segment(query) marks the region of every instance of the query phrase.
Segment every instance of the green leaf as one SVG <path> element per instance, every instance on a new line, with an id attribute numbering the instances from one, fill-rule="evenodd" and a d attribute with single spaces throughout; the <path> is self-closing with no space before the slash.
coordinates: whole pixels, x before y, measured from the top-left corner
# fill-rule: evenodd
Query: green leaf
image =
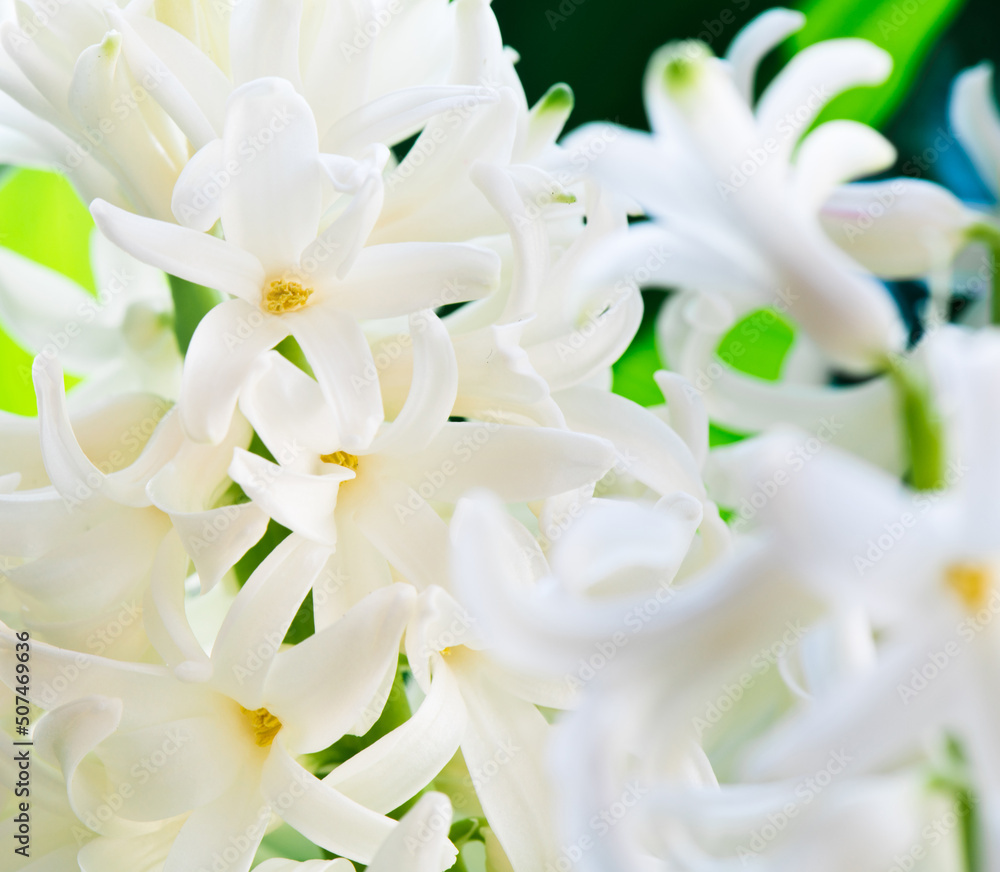
<path id="1" fill-rule="evenodd" d="M 613 392 L 644 406 L 662 405 L 664 399 L 653 378 L 654 372 L 665 368 L 656 348 L 655 331 L 656 315 L 665 296 L 665 291 L 643 291 L 644 309 L 643 319 L 634 339 L 620 359 L 613 366 Z"/>
<path id="2" fill-rule="evenodd" d="M 794 327 L 771 307 L 751 312 L 731 328 L 721 341 L 717 350 L 717 356 L 732 368 L 749 375 L 768 381 L 778 381 L 784 361 L 794 342 Z"/>
<path id="3" fill-rule="evenodd" d="M 51 172 L 28 169 L 8 171 L 0 188 L 0 245 L 65 275 L 92 293 L 97 292 L 90 262 L 89 245 L 94 223 L 88 210 L 64 176 Z"/>
<path id="4" fill-rule="evenodd" d="M 889 52 L 893 59 L 893 73 L 882 86 L 854 89 L 834 99 L 820 116 L 818 123 L 835 118 L 848 118 L 879 127 L 884 125 L 902 101 L 935 41 L 962 7 L 965 0 L 835 0 L 807 0 L 799 7 L 807 16 L 806 27 L 792 38 L 789 54 L 822 40 L 838 37 L 857 37 L 867 39 Z"/>
<path id="5" fill-rule="evenodd" d="M 284 824 L 265 836 L 254 858 L 252 869 L 269 859 L 284 858 L 300 861 L 306 861 L 316 859 L 327 859 L 334 856 L 313 843 L 288 825 Z"/>
<path id="6" fill-rule="evenodd" d="M 186 354 L 192 336 L 202 318 L 216 305 L 223 300 L 223 295 L 218 291 L 196 284 L 170 274 L 169 278 L 175 313 L 174 320 L 174 330 L 181 353 Z"/>
<path id="7" fill-rule="evenodd" d="M 89 243 L 94 224 L 88 211 L 68 181 L 59 174 L 39 170 L 21 169 L 5 169 L 0 177 L 0 245 L 67 276 L 91 293 L 95 293 L 95 284 L 90 264 Z M 36 400 L 31 378 L 32 353 L 18 345 L 0 329 L 0 410 L 28 416 L 36 415 Z M 67 373 L 65 380 L 67 389 L 81 380 Z"/>

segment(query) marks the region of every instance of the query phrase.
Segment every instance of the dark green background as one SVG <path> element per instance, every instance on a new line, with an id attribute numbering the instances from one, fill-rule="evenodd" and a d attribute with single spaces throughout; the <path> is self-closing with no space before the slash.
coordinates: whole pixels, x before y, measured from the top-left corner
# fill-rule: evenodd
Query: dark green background
<path id="1" fill-rule="evenodd" d="M 647 127 L 641 99 L 641 78 L 648 58 L 657 47 L 673 39 L 698 37 L 713 22 L 720 22 L 722 10 L 731 10 L 734 22 L 712 41 L 712 49 L 721 55 L 738 28 L 774 4 L 755 0 L 705 0 L 701 2 L 664 2 L 657 0 L 566 0 L 564 7 L 575 6 L 574 11 L 559 22 L 546 13 L 562 14 L 558 0 L 493 0 L 505 41 L 522 55 L 518 69 L 530 100 L 537 99 L 554 81 L 568 82 L 577 96 L 570 128 L 590 120 L 616 120 L 631 127 Z M 921 153 L 936 139 L 938 127 L 947 127 L 946 106 L 951 80 L 963 69 L 986 59 L 1000 64 L 1000 2 L 996 0 L 967 0 L 921 63 L 919 74 L 902 104 L 881 127 L 900 151 L 899 171 L 906 160 Z M 939 181 L 969 200 L 987 197 L 958 147 L 938 155 L 928 170 L 908 173 Z M 765 70 L 773 73 L 779 61 L 773 57 Z"/>

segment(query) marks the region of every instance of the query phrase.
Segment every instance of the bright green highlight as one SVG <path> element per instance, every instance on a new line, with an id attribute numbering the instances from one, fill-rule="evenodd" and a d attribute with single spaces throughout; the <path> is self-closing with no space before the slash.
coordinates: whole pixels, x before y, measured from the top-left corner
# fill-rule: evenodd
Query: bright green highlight
<path id="1" fill-rule="evenodd" d="M 893 58 L 893 70 L 886 82 L 879 86 L 854 89 L 834 99 L 820 117 L 819 122 L 837 118 L 848 118 L 879 127 L 886 123 L 905 97 L 936 39 L 963 6 L 964 0 L 848 0 L 807 0 L 799 8 L 807 17 L 807 24 L 792 40 L 786 54 L 788 58 L 803 48 L 823 40 L 841 37 L 855 37 L 867 39 L 887 51 Z"/>
<path id="2" fill-rule="evenodd" d="M 722 339 L 717 350 L 718 357 L 735 370 L 767 381 L 776 381 L 780 378 L 785 359 L 794 341 L 794 329 L 788 321 L 772 309 L 760 309 L 748 314 L 732 328 Z"/>
<path id="3" fill-rule="evenodd" d="M 65 275 L 92 293 L 96 293 L 96 287 L 90 263 L 89 246 L 94 223 L 89 212 L 68 181 L 60 174 L 40 170 L 23 169 L 8 172 L 0 188 L 0 245 Z"/>
<path id="4" fill-rule="evenodd" d="M 90 264 L 89 243 L 94 224 L 89 212 L 67 180 L 59 174 L 40 170 L 6 170 L 0 181 L 0 245 L 65 275 L 93 294 L 96 287 Z M 0 331 L 0 410 L 30 416 L 36 415 L 36 400 L 31 378 L 32 354 L 19 346 L 4 332 Z M 65 382 L 67 389 L 81 380 L 67 374 Z"/>

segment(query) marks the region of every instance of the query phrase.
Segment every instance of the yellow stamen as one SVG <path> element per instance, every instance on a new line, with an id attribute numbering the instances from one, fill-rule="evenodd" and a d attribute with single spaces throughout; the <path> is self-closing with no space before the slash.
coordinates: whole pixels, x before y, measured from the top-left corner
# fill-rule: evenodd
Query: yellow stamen
<path id="1" fill-rule="evenodd" d="M 446 647 L 440 651 L 441 655 L 445 657 L 450 657 L 453 652 L 452 647 Z"/>
<path id="2" fill-rule="evenodd" d="M 303 287 L 299 281 L 273 280 L 264 296 L 264 305 L 267 311 L 273 314 L 280 314 L 298 309 L 304 306 L 313 292 L 313 288 Z"/>
<path id="3" fill-rule="evenodd" d="M 281 722 L 265 708 L 250 710 L 240 706 L 241 712 L 247 717 L 254 732 L 255 743 L 260 747 L 270 747 L 275 737 L 282 727 Z"/>
<path id="4" fill-rule="evenodd" d="M 321 461 L 338 465 L 356 472 L 360 463 L 358 457 L 343 451 L 337 451 L 330 454 L 325 454 L 320 456 Z"/>
<path id="5" fill-rule="evenodd" d="M 992 576 L 989 568 L 981 564 L 971 563 L 957 563 L 947 568 L 945 573 L 946 583 L 960 598 L 965 605 L 971 610 L 978 610 L 987 605 L 992 588 Z"/>

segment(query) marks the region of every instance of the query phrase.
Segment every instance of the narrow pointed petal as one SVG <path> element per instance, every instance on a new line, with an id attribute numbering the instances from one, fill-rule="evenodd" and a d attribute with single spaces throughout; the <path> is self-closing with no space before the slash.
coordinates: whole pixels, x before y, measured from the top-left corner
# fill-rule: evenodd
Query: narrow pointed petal
<path id="1" fill-rule="evenodd" d="M 374 695 L 388 669 L 396 660 L 403 631 L 410 616 L 416 594 L 409 585 L 398 584 L 374 592 L 332 626 L 277 655 L 267 677 L 264 694 L 267 706 L 283 724 L 280 735 L 284 746 L 296 753 L 310 753 L 327 747 L 345 734 Z"/>
<path id="2" fill-rule="evenodd" d="M 458 391 L 458 368 L 455 353 L 448 331 L 432 310 L 412 314 L 409 319 L 410 335 L 413 345 L 413 372 L 409 393 L 402 409 L 395 419 L 382 430 L 371 447 L 373 452 L 419 451 L 425 448 L 447 422 L 454 406 Z"/>
<path id="3" fill-rule="evenodd" d="M 727 50 L 726 59 L 730 65 L 734 82 L 749 105 L 753 102 L 756 73 L 761 60 L 785 39 L 802 28 L 805 23 L 805 16 L 799 11 L 782 8 L 773 8 L 759 15 L 739 31 Z"/>
<path id="4" fill-rule="evenodd" d="M 254 359 L 261 353 L 273 347 L 288 335 L 291 325 L 284 318 L 267 315 L 242 300 L 230 300 L 215 307 L 202 319 L 195 331 L 187 352 L 182 380 L 179 407 L 185 430 L 194 441 L 217 444 L 223 440 L 230 429 L 239 394 Z"/>
<path id="5" fill-rule="evenodd" d="M 264 767 L 261 788 L 263 794 L 286 822 L 311 841 L 327 850 L 360 863 L 369 863 L 397 824 L 393 820 L 378 814 L 351 800 L 326 785 L 299 765 L 284 747 L 279 734 L 273 745 Z"/>
<path id="6" fill-rule="evenodd" d="M 116 245 L 142 261 L 157 267 L 163 271 L 244 299 L 255 304 L 259 302 L 265 275 L 260 262 L 256 257 L 230 243 L 185 227 L 135 215 L 101 200 L 95 200 L 91 205 L 91 212 L 101 232 Z"/>
<path id="7" fill-rule="evenodd" d="M 444 663 L 436 672 L 428 694 L 409 720 L 333 770 L 323 781 L 350 798 L 375 811 L 387 814 L 418 793 L 437 776 L 458 749 L 466 728 L 465 708 L 457 681 Z"/>

